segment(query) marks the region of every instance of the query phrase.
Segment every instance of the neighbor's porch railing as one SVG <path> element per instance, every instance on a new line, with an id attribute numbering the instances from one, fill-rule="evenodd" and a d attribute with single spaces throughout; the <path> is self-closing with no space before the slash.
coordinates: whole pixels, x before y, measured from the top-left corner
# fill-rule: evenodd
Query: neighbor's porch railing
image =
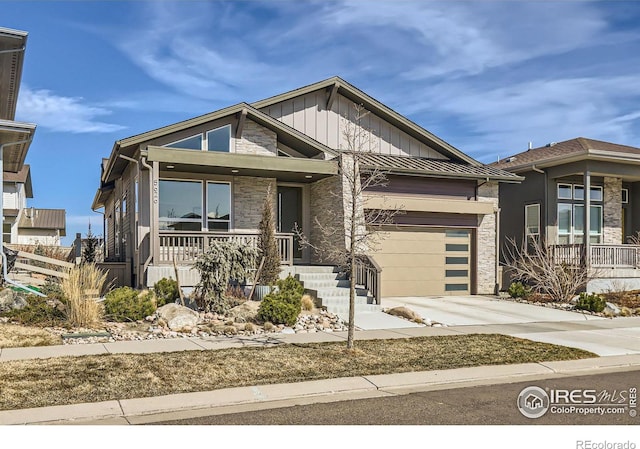
<path id="1" fill-rule="evenodd" d="M 382 270 L 380 267 L 371 256 L 362 254 L 356 256 L 355 273 L 356 281 L 356 285 L 361 285 L 371 293 L 376 304 L 380 305 L 381 293 L 381 274 Z"/>
<path id="2" fill-rule="evenodd" d="M 213 241 L 230 240 L 243 244 L 253 246 L 257 246 L 259 233 L 255 232 L 184 233 L 170 232 L 162 232 L 159 236 L 160 244 L 159 263 L 173 263 L 174 259 L 177 263 L 193 263 L 199 254 L 207 250 Z M 294 235 L 290 233 L 276 233 L 276 238 L 280 254 L 282 264 L 289 265 L 293 265 L 293 239 Z"/>
<path id="3" fill-rule="evenodd" d="M 590 266 L 595 267 L 624 268 L 640 268 L 640 245 L 622 244 L 617 245 L 605 244 L 590 244 L 589 258 Z M 585 246 L 582 244 L 573 244 L 571 245 L 554 245 L 551 247 L 554 260 L 556 264 L 579 265 L 585 265 Z"/>

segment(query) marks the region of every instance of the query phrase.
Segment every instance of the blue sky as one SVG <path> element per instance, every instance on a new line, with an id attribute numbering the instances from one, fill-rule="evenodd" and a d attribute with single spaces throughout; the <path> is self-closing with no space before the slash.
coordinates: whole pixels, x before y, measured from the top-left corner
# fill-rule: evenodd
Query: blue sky
<path id="1" fill-rule="evenodd" d="M 17 119 L 39 125 L 26 161 L 31 164 L 35 196 L 29 205 L 44 208 L 67 208 L 67 243 L 91 221 L 94 231 L 101 232 L 102 217 L 89 209 L 99 182 L 101 158 L 108 156 L 116 140 L 240 102 L 258 100 L 336 75 L 340 76 L 478 160 L 487 163 L 525 149 L 530 141 L 536 146 L 581 136 L 640 147 L 640 1 L 547 1 L 447 1 L 280 1 L 265 2 L 75 1 L 1 1 L 0 26 L 29 31 Z"/>

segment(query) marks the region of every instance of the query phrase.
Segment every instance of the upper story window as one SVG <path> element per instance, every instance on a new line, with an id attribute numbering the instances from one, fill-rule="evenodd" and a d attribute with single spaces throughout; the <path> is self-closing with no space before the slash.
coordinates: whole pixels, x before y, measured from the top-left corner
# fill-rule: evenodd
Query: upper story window
<path id="1" fill-rule="evenodd" d="M 164 145 L 165 147 L 194 150 L 224 152 L 230 152 L 231 132 L 231 128 L 230 124 L 225 126 L 208 131 L 204 134 L 199 134 Z"/>
<path id="2" fill-rule="evenodd" d="M 207 142 L 207 150 L 210 151 L 226 152 L 230 152 L 231 127 L 232 126 L 229 125 L 206 132 Z"/>

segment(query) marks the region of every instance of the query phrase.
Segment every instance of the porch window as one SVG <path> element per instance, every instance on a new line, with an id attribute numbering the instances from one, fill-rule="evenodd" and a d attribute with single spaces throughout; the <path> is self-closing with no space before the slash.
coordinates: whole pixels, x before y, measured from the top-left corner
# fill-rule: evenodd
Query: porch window
<path id="1" fill-rule="evenodd" d="M 621 201 L 623 204 L 627 204 L 628 202 L 629 195 L 628 194 L 628 189 L 624 188 L 622 189 L 621 190 Z"/>
<path id="2" fill-rule="evenodd" d="M 164 147 L 177 148 L 181 149 L 202 150 L 202 145 L 203 137 L 201 133 L 197 135 L 193 136 L 168 144 L 164 145 Z"/>
<path id="3" fill-rule="evenodd" d="M 231 126 L 229 125 L 206 132 L 207 140 L 207 151 L 230 152 Z"/>
<path id="4" fill-rule="evenodd" d="M 584 243 L 584 205 L 578 204 L 560 203 L 558 206 L 558 244 L 579 244 Z M 596 244 L 602 242 L 603 217 L 602 210 L 602 206 L 593 204 L 590 208 L 590 230 L 589 234 L 590 242 Z"/>
<path id="5" fill-rule="evenodd" d="M 525 233 L 527 237 L 538 237 L 540 232 L 540 204 L 525 205 Z"/>
<path id="6" fill-rule="evenodd" d="M 202 182 L 196 181 L 160 180 L 159 185 L 159 230 L 184 231 L 200 231 L 202 228 L 202 209 L 203 205 Z"/>
<path id="7" fill-rule="evenodd" d="M 573 198 L 572 193 L 572 186 L 569 184 L 558 184 L 558 193 L 557 195 L 558 199 L 571 199 Z"/>
<path id="8" fill-rule="evenodd" d="M 209 231 L 229 231 L 230 225 L 231 196 L 229 183 L 207 182 L 207 226 Z"/>

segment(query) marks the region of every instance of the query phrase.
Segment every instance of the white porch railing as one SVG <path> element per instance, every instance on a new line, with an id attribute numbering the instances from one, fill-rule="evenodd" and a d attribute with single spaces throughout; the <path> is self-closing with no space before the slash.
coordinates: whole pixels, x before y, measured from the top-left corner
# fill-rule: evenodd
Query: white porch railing
<path id="1" fill-rule="evenodd" d="M 640 246 L 627 244 L 614 245 L 594 244 L 590 246 L 590 266 L 597 267 L 632 268 L 640 267 Z"/>
<path id="2" fill-rule="evenodd" d="M 591 244 L 589 254 L 589 263 L 591 267 L 602 268 L 640 268 L 640 245 L 622 244 L 615 245 L 607 244 Z M 558 264 L 579 265 L 585 265 L 584 244 L 573 244 L 571 245 L 553 245 L 552 248 L 554 261 Z"/>
<path id="3" fill-rule="evenodd" d="M 232 240 L 246 245 L 257 246 L 259 233 L 255 232 L 235 232 L 203 233 L 166 233 L 164 232 L 159 235 L 160 245 L 158 258 L 160 263 L 173 263 L 174 259 L 176 263 L 187 264 L 194 263 L 198 255 L 207 250 L 213 240 Z M 276 236 L 282 264 L 289 265 L 293 265 L 293 234 L 285 233 L 277 233 Z"/>

